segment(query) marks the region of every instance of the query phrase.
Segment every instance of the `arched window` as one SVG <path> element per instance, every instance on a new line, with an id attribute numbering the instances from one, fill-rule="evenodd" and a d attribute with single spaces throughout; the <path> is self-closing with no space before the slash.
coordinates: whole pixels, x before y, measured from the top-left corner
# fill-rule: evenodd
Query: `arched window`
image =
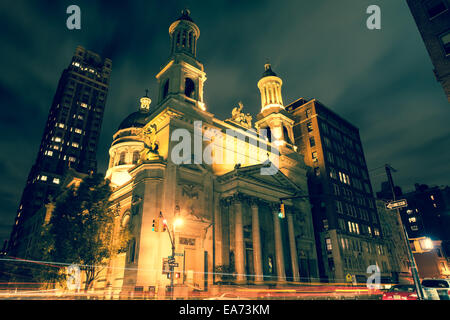
<path id="1" fill-rule="evenodd" d="M 119 161 L 119 165 L 121 165 L 125 164 L 125 158 L 126 154 L 125 152 L 121 152 L 120 155 Z"/>
<path id="2" fill-rule="evenodd" d="M 140 154 L 139 151 L 134 151 L 133 154 L 133 164 L 136 164 L 138 162 Z"/>
<path id="3" fill-rule="evenodd" d="M 283 127 L 283 133 L 284 139 L 286 142 L 290 142 L 290 139 L 287 128 L 284 126 Z"/>
<path id="4" fill-rule="evenodd" d="M 168 96 L 169 88 L 169 79 L 167 79 L 163 87 L 163 99 L 166 98 L 167 94 Z"/>
<path id="5" fill-rule="evenodd" d="M 188 97 L 193 98 L 195 91 L 195 85 L 192 79 L 188 78 L 186 78 L 185 81 L 185 95 Z"/>
<path id="6" fill-rule="evenodd" d="M 261 135 L 267 138 L 268 142 L 272 142 L 270 141 L 272 140 L 270 127 L 268 127 L 260 129 L 262 130 Z"/>

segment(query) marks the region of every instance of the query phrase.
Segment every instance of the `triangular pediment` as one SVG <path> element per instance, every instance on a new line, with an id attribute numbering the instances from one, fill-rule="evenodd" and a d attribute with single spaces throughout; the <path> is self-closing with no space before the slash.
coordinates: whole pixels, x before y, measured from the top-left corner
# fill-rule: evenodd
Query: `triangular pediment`
<path id="1" fill-rule="evenodd" d="M 287 191 L 291 193 L 299 193 L 302 189 L 293 182 L 282 172 L 278 169 L 273 175 L 263 175 L 261 169 L 268 167 L 269 163 L 264 163 L 266 164 L 261 164 L 243 167 L 236 166 L 234 170 L 223 175 L 219 177 L 219 181 L 225 182 L 229 180 L 238 179 L 257 182 L 266 185 L 277 188 L 278 189 Z"/>

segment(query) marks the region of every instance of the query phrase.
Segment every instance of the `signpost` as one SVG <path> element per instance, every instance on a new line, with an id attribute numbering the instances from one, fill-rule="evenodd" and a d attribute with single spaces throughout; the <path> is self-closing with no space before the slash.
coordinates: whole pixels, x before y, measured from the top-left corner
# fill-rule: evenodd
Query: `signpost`
<path id="1" fill-rule="evenodd" d="M 386 209 L 391 210 L 400 208 L 408 206 L 406 198 L 401 200 L 391 201 L 387 203 L 386 204 Z"/>

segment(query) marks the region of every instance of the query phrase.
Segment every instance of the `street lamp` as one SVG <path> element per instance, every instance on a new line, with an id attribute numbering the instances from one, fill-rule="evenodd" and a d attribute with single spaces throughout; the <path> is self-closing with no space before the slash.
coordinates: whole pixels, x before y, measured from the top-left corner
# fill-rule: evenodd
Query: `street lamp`
<path id="1" fill-rule="evenodd" d="M 173 300 L 174 294 L 174 271 L 175 251 L 175 227 L 180 227 L 183 223 L 183 219 L 180 217 L 176 217 L 173 222 L 172 225 L 172 234 L 168 227 L 168 223 L 166 217 L 165 219 L 161 211 L 160 215 L 163 219 L 163 221 L 164 229 L 167 230 L 168 235 L 171 242 L 171 247 L 172 253 L 169 259 L 170 280 L 170 284 L 172 300 Z"/>

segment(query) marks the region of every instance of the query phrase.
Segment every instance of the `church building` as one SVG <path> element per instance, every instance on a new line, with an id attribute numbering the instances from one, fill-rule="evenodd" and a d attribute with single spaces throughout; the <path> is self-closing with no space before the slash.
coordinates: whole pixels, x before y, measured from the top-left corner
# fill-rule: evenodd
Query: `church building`
<path id="1" fill-rule="evenodd" d="M 109 152 L 110 159 L 106 176 L 111 182 L 114 191 L 111 199 L 116 217 L 115 233 L 119 234 L 122 228 L 129 228 L 132 236 L 127 250 L 110 259 L 108 267 L 95 284 L 95 288 L 110 289 L 111 298 L 124 298 L 137 293 L 163 295 L 173 282 L 174 290 L 209 290 L 222 283 L 257 285 L 281 285 L 293 282 L 307 282 L 318 277 L 317 256 L 310 204 L 308 200 L 307 171 L 303 156 L 295 145 L 292 115 L 285 110 L 282 98 L 282 81 L 267 63 L 257 86 L 261 94 L 261 110 L 254 120 L 251 115 L 243 113 L 243 103 L 233 108 L 230 119 L 220 120 L 208 111 L 203 92 L 206 74 L 203 64 L 197 60 L 197 43 L 201 31 L 193 21 L 188 10 L 184 10 L 179 18 L 170 25 L 170 59 L 157 75 L 155 104 L 147 95 L 141 98 L 139 109 L 123 120 L 114 136 Z"/>

